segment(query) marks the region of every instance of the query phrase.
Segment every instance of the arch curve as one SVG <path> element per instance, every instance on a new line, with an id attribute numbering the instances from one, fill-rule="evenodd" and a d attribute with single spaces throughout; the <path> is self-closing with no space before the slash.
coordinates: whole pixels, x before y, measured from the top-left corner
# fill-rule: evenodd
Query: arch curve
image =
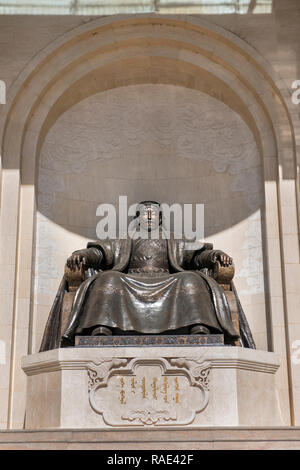
<path id="1" fill-rule="evenodd" d="M 99 57 L 104 65 L 105 61 L 129 60 L 139 54 L 149 58 L 152 49 L 159 49 L 163 57 L 176 59 L 182 64 L 177 67 L 178 75 L 185 64 L 185 56 L 194 65 L 202 61 L 204 70 L 225 81 L 233 88 L 235 92 L 253 112 L 254 120 L 262 120 L 260 134 L 270 131 L 274 133 L 273 144 L 280 149 L 280 137 L 277 127 L 278 120 L 285 124 L 285 135 L 289 133 L 292 144 L 289 150 L 293 153 L 288 160 L 295 162 L 294 133 L 291 118 L 285 100 L 281 81 L 267 63 L 253 48 L 233 34 L 221 28 L 199 19 L 169 15 L 158 17 L 154 14 L 131 16 L 119 16 L 92 21 L 67 33 L 39 53 L 20 75 L 9 91 L 7 114 L 4 118 L 2 142 L 2 159 L 4 168 L 19 168 L 27 130 L 38 132 L 42 129 L 32 125 L 33 118 L 39 114 L 37 110 L 46 106 L 45 96 L 51 92 L 54 97 L 53 87 L 58 91 L 62 82 L 70 82 L 74 88 L 74 83 L 79 80 L 80 70 L 90 64 L 90 69 L 99 67 Z M 280 163 L 286 168 L 286 160 Z M 292 171 L 289 164 L 287 169 L 288 173 Z M 115 87 L 113 82 L 107 86 Z M 61 93 L 65 92 L 62 87 Z"/>

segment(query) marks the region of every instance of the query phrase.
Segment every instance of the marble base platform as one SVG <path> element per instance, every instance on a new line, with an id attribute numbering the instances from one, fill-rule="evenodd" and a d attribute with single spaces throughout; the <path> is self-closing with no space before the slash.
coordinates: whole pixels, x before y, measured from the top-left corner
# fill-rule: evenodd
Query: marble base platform
<path id="1" fill-rule="evenodd" d="M 181 347 L 170 346 L 122 347 L 63 348 L 23 357 L 22 368 L 28 377 L 27 390 L 26 429 L 136 429 L 185 428 L 231 426 L 282 426 L 276 395 L 274 379 L 279 365 L 279 357 L 273 353 L 236 347 L 224 346 Z"/>

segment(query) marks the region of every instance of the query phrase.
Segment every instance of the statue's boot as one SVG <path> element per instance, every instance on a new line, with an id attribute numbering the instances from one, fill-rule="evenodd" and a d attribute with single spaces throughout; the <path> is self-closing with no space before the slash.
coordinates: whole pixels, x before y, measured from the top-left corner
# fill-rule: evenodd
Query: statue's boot
<path id="1" fill-rule="evenodd" d="M 199 334 L 208 335 L 210 334 L 210 330 L 205 326 L 200 324 L 199 324 L 192 326 L 190 329 L 190 334 Z"/>
<path id="2" fill-rule="evenodd" d="M 94 328 L 91 334 L 93 336 L 107 336 L 112 335 L 112 331 L 107 327 L 103 326 L 99 326 L 95 328 Z"/>

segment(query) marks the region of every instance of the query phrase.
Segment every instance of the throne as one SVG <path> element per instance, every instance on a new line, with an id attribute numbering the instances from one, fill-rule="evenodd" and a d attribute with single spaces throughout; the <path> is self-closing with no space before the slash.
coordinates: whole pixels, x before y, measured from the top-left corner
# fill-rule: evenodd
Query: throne
<path id="1" fill-rule="evenodd" d="M 35 355 L 29 356 L 23 362 L 23 369 L 28 376 L 28 399 L 26 427 L 30 429 L 46 427 L 66 428 L 105 429 L 113 427 L 146 426 L 183 426 L 187 428 L 195 426 L 250 425 L 263 422 L 267 425 L 276 425 L 281 421 L 276 409 L 276 399 L 274 375 L 280 363 L 273 353 L 262 351 L 257 352 L 233 283 L 234 265 L 222 266 L 217 262 L 211 269 L 206 268 L 205 273 L 216 281 L 226 297 L 235 330 L 240 334 L 240 339 L 231 344 L 225 337 L 226 346 L 235 346 L 220 348 L 225 343 L 214 335 L 153 335 L 149 344 L 147 335 L 109 336 L 104 337 L 78 336 L 75 340 L 76 351 L 60 341 L 71 319 L 72 306 L 77 290 L 91 273 L 81 268 L 72 271 L 66 264 L 64 275 L 57 298 L 59 306 L 49 329 L 58 334 L 60 338 L 54 344 Z M 122 339 L 121 348 L 104 347 Z M 217 347 L 198 348 L 197 345 Z"/>
<path id="2" fill-rule="evenodd" d="M 221 287 L 224 291 L 229 307 L 233 324 L 236 331 L 240 335 L 240 312 L 241 308 L 236 294 L 232 280 L 233 280 L 235 269 L 234 264 L 225 267 L 221 266 L 218 261 L 211 270 L 204 267 L 203 271 L 214 279 Z M 72 270 L 65 264 L 64 274 L 66 285 L 66 291 L 63 300 L 61 315 L 60 332 L 60 337 L 62 336 L 69 322 L 73 302 L 76 292 L 80 285 L 86 278 L 86 271 L 81 267 L 80 269 Z M 231 344 L 237 346 L 241 346 L 241 340 L 238 340 Z"/>

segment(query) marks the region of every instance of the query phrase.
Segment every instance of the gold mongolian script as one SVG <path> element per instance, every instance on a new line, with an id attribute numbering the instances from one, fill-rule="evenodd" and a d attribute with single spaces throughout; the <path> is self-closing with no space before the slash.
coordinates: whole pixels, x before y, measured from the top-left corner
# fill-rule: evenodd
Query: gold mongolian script
<path id="1" fill-rule="evenodd" d="M 119 400 L 121 404 L 126 404 L 126 398 L 130 399 L 130 396 L 135 395 L 138 399 L 138 396 L 143 399 L 151 399 L 156 400 L 161 399 L 166 403 L 172 402 L 178 404 L 180 403 L 180 387 L 178 377 L 171 377 L 163 376 L 159 378 L 155 377 L 147 378 L 145 376 L 140 378 L 132 377 L 127 377 L 121 376 L 119 379 Z"/>

